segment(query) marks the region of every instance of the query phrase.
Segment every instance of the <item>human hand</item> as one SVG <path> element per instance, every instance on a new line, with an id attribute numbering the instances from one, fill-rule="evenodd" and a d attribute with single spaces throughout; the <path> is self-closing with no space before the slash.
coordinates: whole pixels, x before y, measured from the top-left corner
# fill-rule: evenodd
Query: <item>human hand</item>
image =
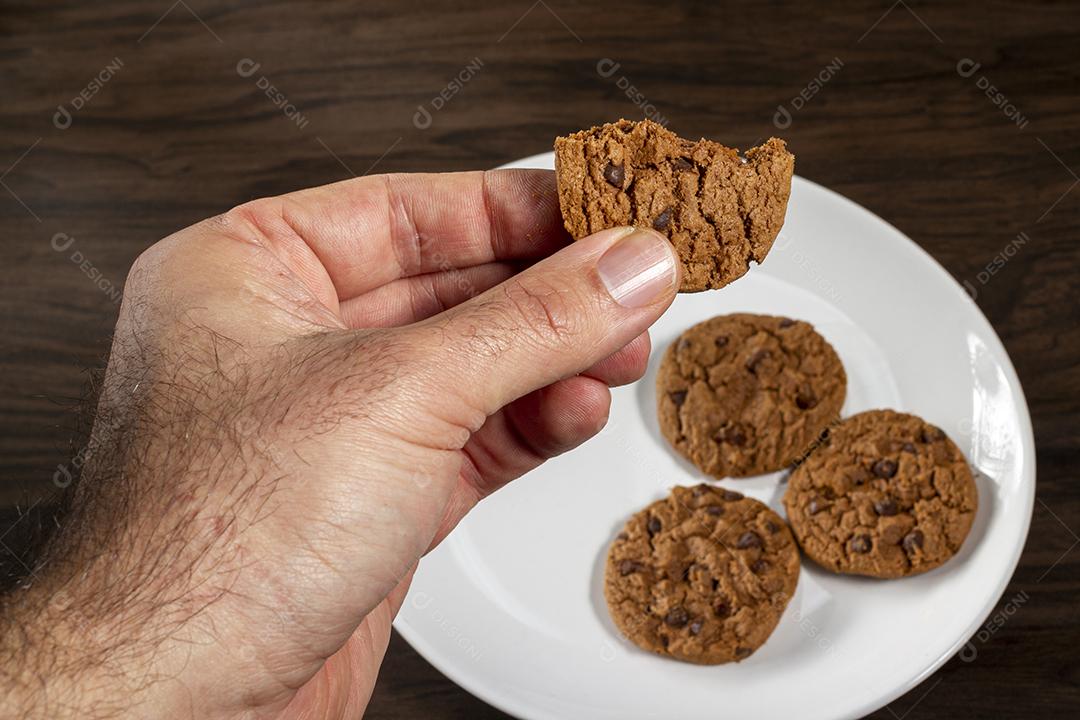
<path id="1" fill-rule="evenodd" d="M 401 599 L 416 564 L 483 496 L 597 433 L 606 420 L 612 387 L 641 377 L 650 350 L 646 329 L 669 305 L 679 284 L 678 262 L 667 240 L 652 231 L 609 230 L 566 246 L 550 171 L 495 171 L 484 173 L 369 177 L 249 203 L 168 237 L 144 252 L 130 272 L 83 473 L 68 514 L 31 586 L 7 597 L 3 646 L 6 656 L 20 658 L 8 700 L 30 717 L 358 718 L 365 710 Z"/>

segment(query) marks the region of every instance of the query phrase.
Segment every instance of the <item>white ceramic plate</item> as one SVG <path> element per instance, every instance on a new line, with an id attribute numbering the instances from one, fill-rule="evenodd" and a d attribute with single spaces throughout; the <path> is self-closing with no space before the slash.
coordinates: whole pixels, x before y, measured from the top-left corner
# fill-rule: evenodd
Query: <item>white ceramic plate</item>
<path id="1" fill-rule="evenodd" d="M 837 718 L 862 716 L 886 704 L 928 677 L 979 628 L 1003 592 L 1021 554 L 1032 512 L 1035 484 L 1034 444 L 1028 410 L 1012 364 L 991 326 L 958 284 L 916 244 L 872 213 L 811 182 L 796 177 L 784 229 L 766 262 L 724 290 L 680 296 L 651 332 L 655 350 L 644 380 L 614 391 L 609 427 L 582 448 L 552 461 L 483 502 L 421 565 L 394 626 L 429 662 L 467 690 L 508 713 L 526 719 L 600 719 Z M 669 449 L 656 427 L 654 379 L 660 352 L 686 327 L 712 316 L 736 311 L 781 314 L 810 321 L 835 347 L 847 369 L 849 382 L 844 415 L 882 406 L 913 412 L 942 427 L 961 447 L 977 471 L 980 510 L 961 552 L 943 567 L 920 576 L 887 582 L 831 575 L 804 561 L 797 592 L 771 639 L 747 661 L 703 668 L 646 654 L 620 637 L 607 614 L 602 593 L 602 569 L 608 545 L 628 515 L 666 494 L 672 485 L 700 483 L 704 476 Z M 780 473 L 724 482 L 782 512 Z M 554 167 L 551 153 L 518 161 L 508 167 Z"/>

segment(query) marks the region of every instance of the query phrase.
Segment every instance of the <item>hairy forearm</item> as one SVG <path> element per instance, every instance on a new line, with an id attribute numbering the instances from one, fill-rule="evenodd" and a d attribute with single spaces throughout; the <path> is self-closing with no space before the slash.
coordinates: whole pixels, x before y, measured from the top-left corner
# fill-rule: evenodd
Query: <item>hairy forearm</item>
<path id="1" fill-rule="evenodd" d="M 137 552 L 121 552 L 121 546 L 108 541 L 108 531 L 101 531 L 101 508 L 94 509 L 92 500 L 83 496 L 83 503 L 60 515 L 60 530 L 32 563 L 21 583 L 0 598 L 0 717 L 35 719 L 153 717 L 142 709 L 150 679 L 146 674 L 153 666 L 153 641 L 164 630 L 160 613 L 153 612 L 123 575 L 136 562 Z M 140 547 L 129 540 L 129 549 Z"/>
<path id="2" fill-rule="evenodd" d="M 22 584 L 0 597 L 0 718 L 95 718 L 201 717 L 191 702 L 181 671 L 195 651 L 212 641 L 212 631 L 197 621 L 199 614 L 226 594 L 236 567 L 227 551 L 234 510 L 207 505 L 205 493 L 236 453 L 219 441 L 209 446 L 197 438 L 219 432 L 220 418 L 211 417 L 205 409 L 174 402 L 167 395 L 178 382 L 192 388 L 193 377 L 158 378 L 143 372 L 134 379 L 124 366 L 149 367 L 144 356 L 133 363 L 114 354 L 114 362 L 104 386 L 80 478 L 70 487 L 55 532 L 38 555 Z"/>
<path id="3" fill-rule="evenodd" d="M 36 719 L 75 717 L 97 719 L 126 717 L 138 704 L 137 693 L 127 670 L 137 652 L 127 633 L 96 624 L 85 616 L 78 598 L 62 586 L 57 587 L 45 576 L 7 594 L 0 610 L 0 665 L 4 692 L 0 707 L 0 717 Z"/>

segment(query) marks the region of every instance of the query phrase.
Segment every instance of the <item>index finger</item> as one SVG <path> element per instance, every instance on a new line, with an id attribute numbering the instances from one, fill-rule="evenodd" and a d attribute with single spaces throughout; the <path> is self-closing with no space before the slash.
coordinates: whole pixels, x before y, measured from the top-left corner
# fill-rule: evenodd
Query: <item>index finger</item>
<path id="1" fill-rule="evenodd" d="M 571 241 L 562 224 L 553 171 L 516 169 L 439 174 L 392 174 L 364 177 L 256 201 L 260 208 L 259 230 L 303 277 L 317 276 L 323 270 L 335 287 L 339 300 L 346 300 L 400 278 L 499 261 L 543 258 Z"/>

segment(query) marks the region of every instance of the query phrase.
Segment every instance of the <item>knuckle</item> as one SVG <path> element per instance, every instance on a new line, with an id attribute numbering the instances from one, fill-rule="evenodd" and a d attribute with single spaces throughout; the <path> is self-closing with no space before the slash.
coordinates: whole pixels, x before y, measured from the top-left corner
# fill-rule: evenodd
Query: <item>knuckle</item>
<path id="1" fill-rule="evenodd" d="M 527 282 L 514 282 L 505 284 L 504 299 L 517 327 L 540 343 L 562 345 L 570 344 L 580 332 L 581 326 L 579 303 L 572 290 L 540 279 Z"/>
<path id="2" fill-rule="evenodd" d="M 235 239 L 256 244 L 266 235 L 267 229 L 281 213 L 280 198 L 266 197 L 245 202 L 203 222 L 208 230 Z"/>
<path id="3" fill-rule="evenodd" d="M 150 246 L 137 257 L 129 270 L 125 284 L 125 297 L 134 296 L 147 301 L 173 314 L 191 305 L 203 306 L 215 292 L 227 287 L 228 294 L 236 290 L 229 285 L 229 278 L 236 268 L 235 258 L 239 256 L 234 250 L 239 246 L 263 247 L 268 230 L 274 227 L 274 216 L 280 213 L 279 198 L 268 197 L 243 203 L 221 214 L 202 221 L 162 239 Z"/>
<path id="4" fill-rule="evenodd" d="M 165 304 L 178 302 L 186 295 L 185 290 L 192 282 L 193 277 L 202 277 L 199 272 L 205 256 L 201 248 L 193 246 L 188 231 L 184 230 L 159 241 L 142 252 L 136 259 L 129 270 L 125 286 L 125 294 L 135 294 L 148 296 Z"/>
<path id="5" fill-rule="evenodd" d="M 136 258 L 128 270 L 124 285 L 123 297 L 126 305 L 136 301 L 142 303 L 157 306 L 161 297 L 174 283 L 176 275 L 184 272 L 184 258 L 178 257 L 180 250 L 173 236 L 159 241 L 142 251 Z"/>
<path id="6" fill-rule="evenodd" d="M 128 271 L 125 282 L 125 294 L 151 281 L 153 268 L 155 267 L 160 251 L 156 243 L 140 253 L 135 259 Z"/>

